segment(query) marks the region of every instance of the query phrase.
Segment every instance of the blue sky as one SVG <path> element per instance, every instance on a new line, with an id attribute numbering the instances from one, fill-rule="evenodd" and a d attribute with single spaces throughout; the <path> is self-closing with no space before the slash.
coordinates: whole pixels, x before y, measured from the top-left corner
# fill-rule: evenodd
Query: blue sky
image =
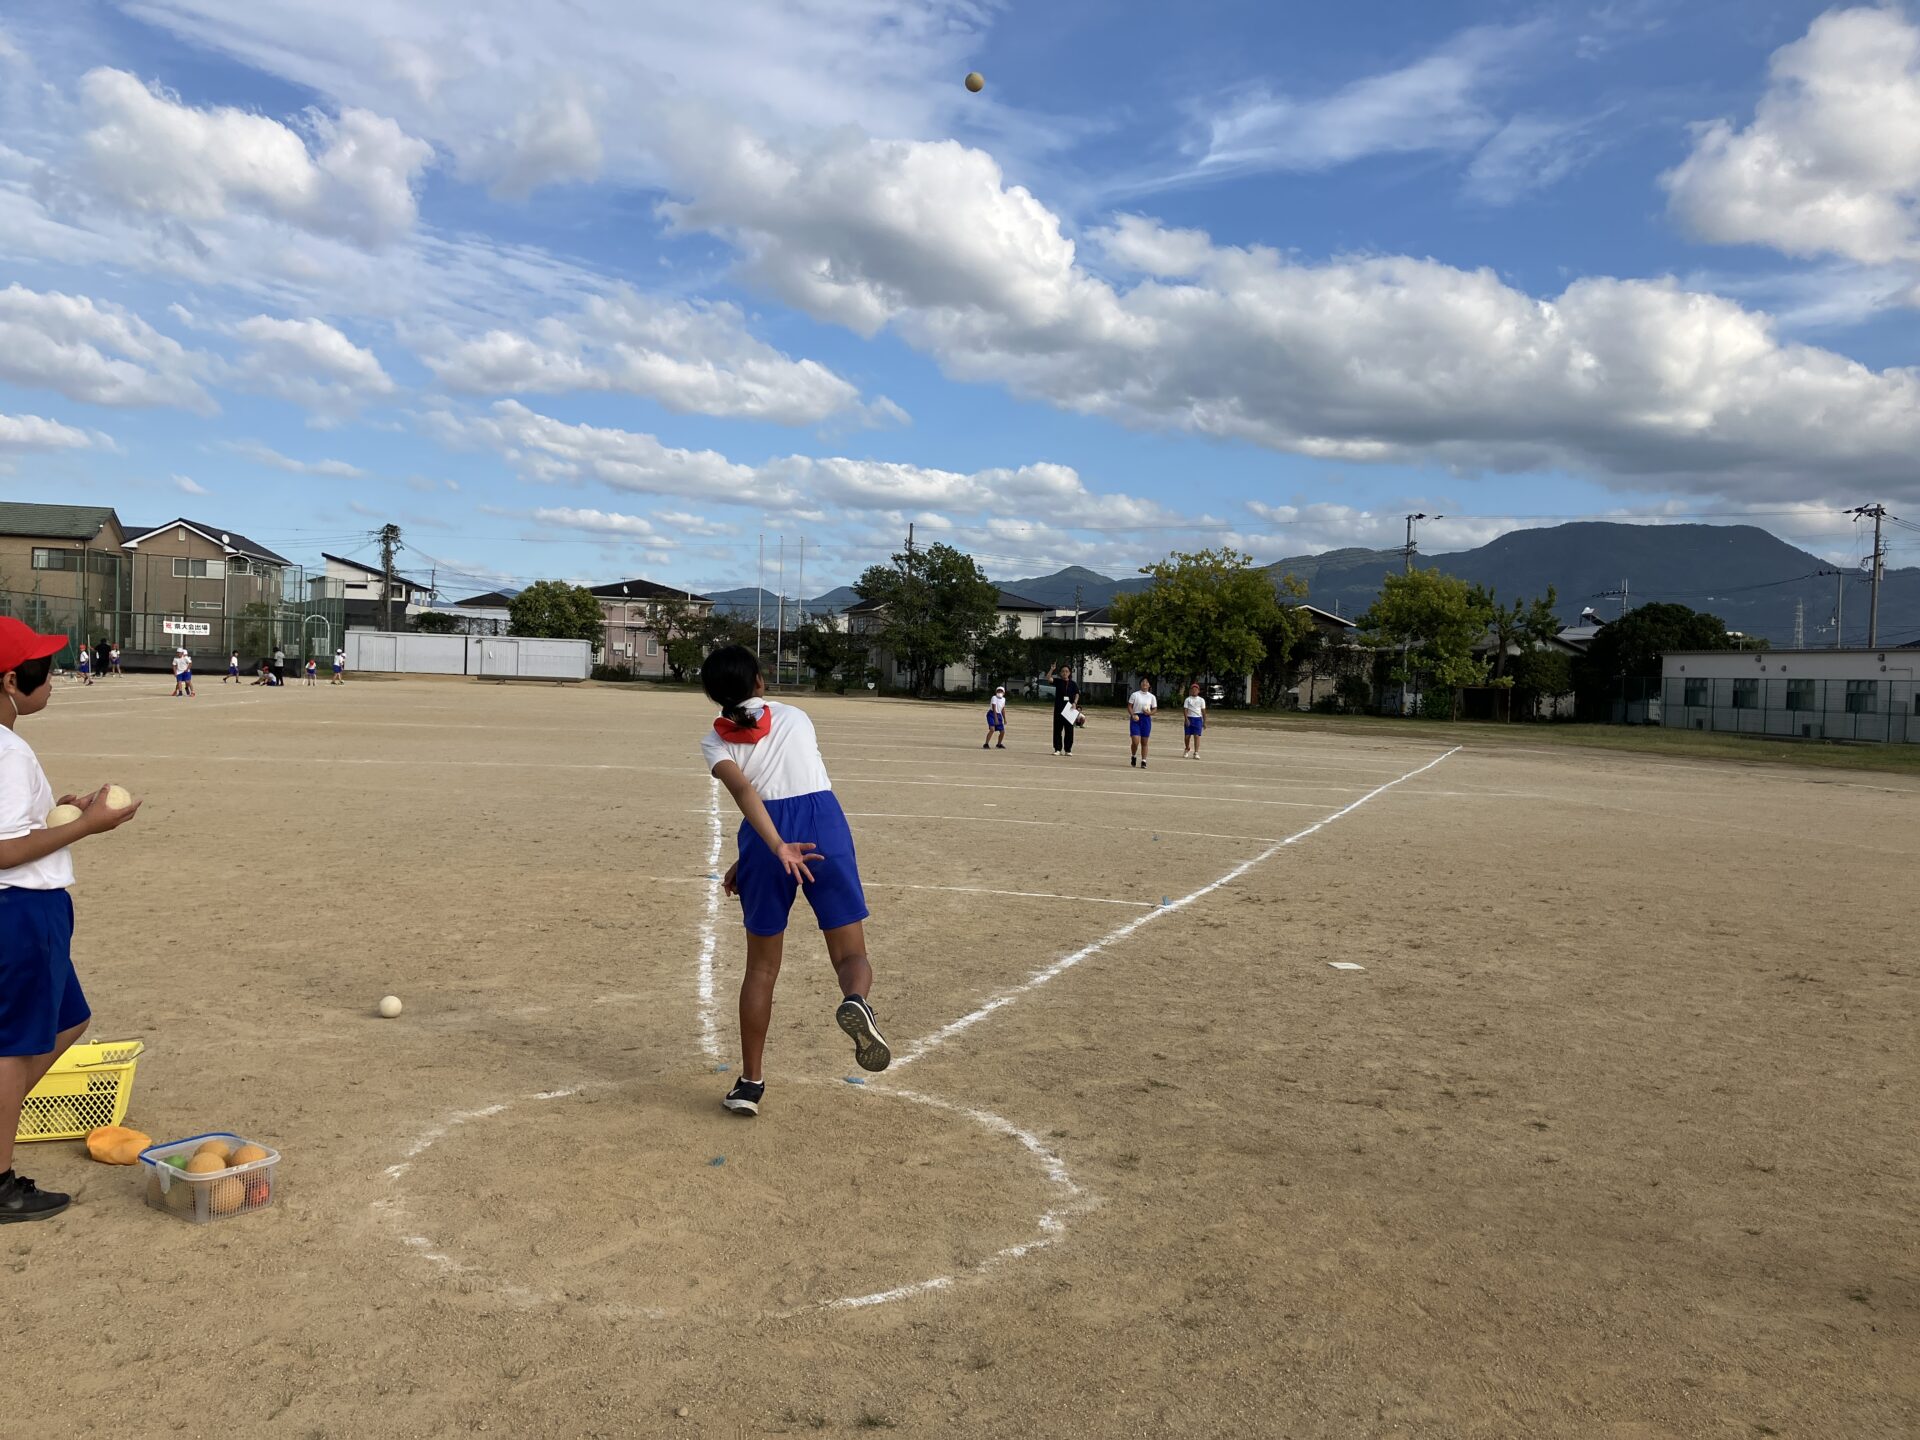
<path id="1" fill-rule="evenodd" d="M 808 590 L 847 581 L 915 532 L 965 546 L 1002 578 L 1082 563 L 1119 574 L 1170 549 L 1231 543 L 1265 560 L 1347 544 L 1397 545 L 1407 510 L 1446 514 L 1422 530 L 1430 552 L 1561 517 L 1749 519 L 1835 559 L 1861 552 L 1845 507 L 1873 500 L 1919 512 L 1920 20 L 1913 7 L 1728 0 L 1322 6 L 753 0 L 705 11 L 658 0 L 514 0 L 300 7 L 249 0 L 25 1 L 0 25 L 0 495 L 110 503 L 136 523 L 188 515 L 253 535 L 295 557 L 367 552 L 381 522 L 402 525 L 410 569 L 438 570 L 448 595 L 546 576 L 595 581 L 643 575 L 701 590 L 752 583 L 759 542 L 808 543 Z"/>

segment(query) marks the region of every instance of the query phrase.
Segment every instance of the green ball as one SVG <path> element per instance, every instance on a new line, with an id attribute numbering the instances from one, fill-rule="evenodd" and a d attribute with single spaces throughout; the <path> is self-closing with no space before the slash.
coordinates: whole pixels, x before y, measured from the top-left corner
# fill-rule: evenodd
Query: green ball
<path id="1" fill-rule="evenodd" d="M 192 1156 L 183 1154 L 166 1157 L 165 1162 L 176 1169 L 184 1171 Z"/>

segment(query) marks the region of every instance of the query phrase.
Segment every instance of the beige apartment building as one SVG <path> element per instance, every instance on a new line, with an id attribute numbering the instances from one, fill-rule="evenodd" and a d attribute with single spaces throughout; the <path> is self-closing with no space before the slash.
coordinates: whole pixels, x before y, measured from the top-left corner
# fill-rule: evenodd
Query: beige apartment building
<path id="1" fill-rule="evenodd" d="M 17 618 L 43 631 L 117 639 L 116 618 L 125 611 L 126 553 L 123 548 L 126 532 L 112 507 L 0 502 L 0 613 Z"/>

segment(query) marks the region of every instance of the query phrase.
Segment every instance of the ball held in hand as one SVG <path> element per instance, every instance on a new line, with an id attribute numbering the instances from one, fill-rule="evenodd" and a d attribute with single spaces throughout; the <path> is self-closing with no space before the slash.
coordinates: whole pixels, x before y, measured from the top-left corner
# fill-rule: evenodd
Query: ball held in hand
<path id="1" fill-rule="evenodd" d="M 46 825 L 49 830 L 80 820 L 84 812 L 78 806 L 70 804 L 61 804 L 54 807 L 46 816 Z"/>

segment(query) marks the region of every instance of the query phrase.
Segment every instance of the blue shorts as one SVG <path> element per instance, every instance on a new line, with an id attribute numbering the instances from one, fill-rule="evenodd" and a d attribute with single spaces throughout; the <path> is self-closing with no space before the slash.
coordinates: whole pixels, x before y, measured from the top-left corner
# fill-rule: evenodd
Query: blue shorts
<path id="1" fill-rule="evenodd" d="M 178 673 L 176 677 L 178 683 L 183 683 L 190 684 L 193 679 L 193 674 L 191 670 L 187 670 Z"/>
<path id="2" fill-rule="evenodd" d="M 53 1052 L 58 1034 L 90 1020 L 91 1013 L 70 959 L 75 916 L 69 893 L 65 889 L 51 891 L 0 887 L 0 1056 L 36 1056 Z"/>
<path id="3" fill-rule="evenodd" d="M 772 851 L 744 820 L 738 835 L 739 866 L 737 879 L 746 931 L 760 937 L 784 934 L 797 891 L 803 889 L 822 932 L 865 920 L 870 915 L 859 878 L 853 840 L 845 815 L 832 791 L 820 792 L 764 802 L 777 830 L 786 841 L 811 842 L 819 853 L 808 863 L 815 879 L 803 887 L 788 875 Z"/>
<path id="4" fill-rule="evenodd" d="M 1205 723 L 1203 718 L 1190 716 L 1185 719 L 1184 735 L 1189 736 L 1200 736 L 1203 732 Z"/>
<path id="5" fill-rule="evenodd" d="M 1004 713 L 989 710 L 987 714 L 987 725 L 989 729 L 1004 732 L 1005 728 L 1005 720 Z"/>
<path id="6" fill-rule="evenodd" d="M 1151 714 L 1130 717 L 1129 733 L 1131 737 L 1142 738 L 1150 738 L 1152 727 L 1152 719 Z"/>

